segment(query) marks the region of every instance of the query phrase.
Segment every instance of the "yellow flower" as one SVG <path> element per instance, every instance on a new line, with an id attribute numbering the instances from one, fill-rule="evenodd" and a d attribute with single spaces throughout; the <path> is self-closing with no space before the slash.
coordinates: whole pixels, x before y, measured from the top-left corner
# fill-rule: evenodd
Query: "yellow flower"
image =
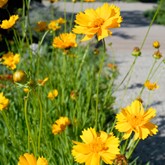
<path id="1" fill-rule="evenodd" d="M 9 101 L 3 94 L 3 92 L 1 92 L 0 95 L 0 111 L 1 111 L 7 107 L 9 103 Z"/>
<path id="2" fill-rule="evenodd" d="M 48 161 L 44 158 L 43 157 L 39 157 L 37 161 L 37 164 L 35 165 L 48 165 Z"/>
<path id="3" fill-rule="evenodd" d="M 72 33 L 61 33 L 59 37 L 55 37 L 53 40 L 53 44 L 52 42 L 53 47 L 57 48 L 66 49 L 73 47 L 77 47 L 76 39 L 76 35 Z"/>
<path id="4" fill-rule="evenodd" d="M 59 119 L 54 122 L 56 123 L 52 125 L 52 133 L 55 135 L 60 133 L 64 131 L 69 124 L 70 126 L 70 119 L 69 121 L 68 117 L 60 117 Z"/>
<path id="5" fill-rule="evenodd" d="M 9 52 L 5 54 L 2 56 L 3 61 L 2 64 L 7 66 L 8 67 L 13 70 L 16 68 L 16 64 L 18 64 L 20 60 L 20 55 L 19 54 L 15 54 L 15 55 L 11 52 Z"/>
<path id="6" fill-rule="evenodd" d="M 29 88 L 25 88 L 23 90 L 25 93 L 29 93 L 30 89 Z"/>
<path id="7" fill-rule="evenodd" d="M 60 17 L 60 18 L 56 20 L 57 23 L 62 24 L 66 23 L 66 20 Z"/>
<path id="8" fill-rule="evenodd" d="M 49 0 L 51 4 L 52 3 L 57 2 L 60 0 Z"/>
<path id="9" fill-rule="evenodd" d="M 60 24 L 56 21 L 58 20 L 52 20 L 48 25 L 48 29 L 51 30 L 55 31 L 61 28 L 59 25 Z"/>
<path id="10" fill-rule="evenodd" d="M 19 160 L 18 165 L 36 165 L 37 161 L 36 163 L 36 159 L 33 154 L 25 153 L 25 154 L 19 157 Z"/>
<path id="11" fill-rule="evenodd" d="M 44 80 L 40 80 L 40 78 L 38 81 L 39 85 L 44 86 L 46 82 L 47 82 L 49 78 L 47 76 Z"/>
<path id="12" fill-rule="evenodd" d="M 151 136 L 157 133 L 158 131 L 157 126 L 149 121 L 156 116 L 156 110 L 152 108 L 149 108 L 149 109 L 145 111 L 141 102 L 137 100 L 136 100 L 132 102 L 132 104 L 122 109 L 120 113 L 116 115 L 117 121 L 115 128 L 120 132 L 123 132 L 124 134 L 123 138 L 126 139 L 128 139 L 133 131 L 135 133 L 134 137 L 135 141 L 137 139 L 144 139 L 148 137 L 148 135 L 152 135 Z"/>
<path id="13" fill-rule="evenodd" d="M 0 0 L 0 8 L 2 8 L 8 1 L 9 0 Z"/>
<path id="14" fill-rule="evenodd" d="M 155 83 L 151 83 L 148 79 L 144 84 L 145 87 L 149 90 L 154 90 L 159 88 L 159 86 Z"/>
<path id="15" fill-rule="evenodd" d="M 155 48 L 159 48 L 160 46 L 160 45 L 159 41 L 154 41 L 153 44 L 154 49 Z"/>
<path id="16" fill-rule="evenodd" d="M 12 27 L 13 25 L 14 27 L 14 25 L 19 18 L 19 16 L 17 15 L 13 15 L 11 16 L 10 16 L 9 20 L 3 20 L 1 25 L 0 26 L 2 29 L 8 29 Z"/>
<path id="17" fill-rule="evenodd" d="M 84 2 L 95 2 L 95 0 L 84 0 Z"/>
<path id="18" fill-rule="evenodd" d="M 101 159 L 107 164 L 112 164 L 114 159 L 115 159 L 117 154 L 119 154 L 119 141 L 112 133 L 110 134 L 105 133 L 107 132 L 101 131 L 98 133 L 97 134 L 94 128 L 89 128 L 86 130 L 82 131 L 82 135 L 80 136 L 83 142 L 84 143 L 73 141 L 74 145 L 72 150 L 72 154 L 74 157 L 76 162 L 81 163 L 85 163 L 85 165 L 99 165 L 100 163 L 100 159 Z"/>
<path id="19" fill-rule="evenodd" d="M 25 153 L 25 154 L 19 157 L 19 160 L 18 165 L 48 165 L 48 161 L 44 158 L 43 157 L 39 157 L 37 161 L 33 154 Z"/>
<path id="20" fill-rule="evenodd" d="M 55 89 L 49 92 L 47 97 L 52 100 L 56 97 L 58 96 L 58 91 Z"/>
<path id="21" fill-rule="evenodd" d="M 122 18 L 120 15 L 120 8 L 114 5 L 109 5 L 108 3 L 104 3 L 103 6 L 97 8 L 96 10 L 92 9 L 86 9 L 83 14 L 83 12 L 77 13 L 75 22 L 77 25 L 73 28 L 73 32 L 79 34 L 83 34 L 86 36 L 81 40 L 84 41 L 89 40 L 96 35 L 97 35 L 98 40 L 100 40 L 112 34 L 112 32 L 108 29 L 112 28 L 116 28 L 120 27 L 120 23 L 122 22 Z"/>
<path id="22" fill-rule="evenodd" d="M 43 21 L 39 21 L 38 23 L 37 21 L 37 27 L 34 29 L 37 31 L 42 32 L 48 29 L 47 24 L 47 23 Z"/>

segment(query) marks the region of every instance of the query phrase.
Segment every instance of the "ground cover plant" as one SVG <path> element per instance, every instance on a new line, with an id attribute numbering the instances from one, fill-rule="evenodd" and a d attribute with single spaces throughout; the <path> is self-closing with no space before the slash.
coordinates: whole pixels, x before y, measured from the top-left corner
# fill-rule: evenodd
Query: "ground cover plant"
<path id="1" fill-rule="evenodd" d="M 9 40 L 2 38 L 7 42 L 8 50 L 1 52 L 0 65 L 0 133 L 0 164 L 11 165 L 63 165 L 84 164 L 88 165 L 111 164 L 118 165 L 137 164 L 136 159 L 132 161 L 131 157 L 140 140 L 144 140 L 149 136 L 157 134 L 158 130 L 158 126 L 151 121 L 156 115 L 156 110 L 152 107 L 148 107 L 146 101 L 141 97 L 144 90 L 152 92 L 158 88 L 157 81 L 153 81 L 155 74 L 161 67 L 164 61 L 160 52 L 160 44 L 158 40 L 153 43 L 155 50 L 153 54 L 154 63 L 148 71 L 149 73 L 138 95 L 129 105 L 118 110 L 114 109 L 115 98 L 114 94 L 122 85 L 124 81 L 129 80 L 137 59 L 140 55 L 149 31 L 155 17 L 159 10 L 158 8 L 141 45 L 133 49 L 132 55 L 135 57 L 133 62 L 121 83 L 116 85 L 114 82 L 118 74 L 118 70 L 114 60 L 110 58 L 106 51 L 106 44 L 104 38 L 109 37 L 113 37 L 113 28 L 119 28 L 123 21 L 122 17 L 120 13 L 120 8 L 112 4 L 104 3 L 96 9 L 87 9 L 84 11 L 76 14 L 75 20 L 67 20 L 61 17 L 57 18 L 50 12 L 53 20 L 39 20 L 34 27 L 29 23 L 29 15 L 30 1 L 26 0 L 24 3 L 22 11 L 14 15 L 10 15 L 8 20 L 2 20 L 0 24 L 0 28 L 7 31 L 13 31 L 13 40 Z M 0 0 L 0 7 L 5 8 L 8 2 L 7 0 Z M 34 44 L 33 34 L 37 35 L 37 43 Z M 75 23 L 72 27 L 70 21 Z"/>

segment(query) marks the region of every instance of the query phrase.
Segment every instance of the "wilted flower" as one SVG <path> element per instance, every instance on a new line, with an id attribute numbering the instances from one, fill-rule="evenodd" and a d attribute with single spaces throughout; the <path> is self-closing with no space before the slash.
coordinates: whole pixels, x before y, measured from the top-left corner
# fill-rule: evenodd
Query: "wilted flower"
<path id="1" fill-rule="evenodd" d="M 137 139 L 143 139 L 143 140 L 149 136 L 147 135 L 151 135 L 151 136 L 157 133 L 158 132 L 157 125 L 154 124 L 149 121 L 154 118 L 156 115 L 156 110 L 152 108 L 149 108 L 149 109 L 145 111 L 141 102 L 137 100 L 136 100 L 132 102 L 132 104 L 124 108 L 122 108 L 121 112 L 116 116 L 117 122 L 115 127 L 119 132 L 123 132 L 124 134 L 123 138 L 126 139 L 128 139 L 132 133 L 133 132 L 135 133 L 134 137 L 135 141 Z"/>
<path id="2" fill-rule="evenodd" d="M 33 154 L 25 153 L 25 154 L 19 157 L 19 160 L 18 165 L 48 165 L 48 161 L 44 158 L 43 157 L 39 157 L 37 161 Z"/>
<path id="3" fill-rule="evenodd" d="M 42 21 L 38 21 L 40 22 L 37 22 L 37 26 L 35 28 L 36 31 L 42 32 L 47 30 L 48 29 L 47 24 L 47 22 Z"/>
<path id="4" fill-rule="evenodd" d="M 144 84 L 145 87 L 149 90 L 154 90 L 159 88 L 160 87 L 156 84 L 158 83 L 151 83 L 148 79 Z"/>
<path id="5" fill-rule="evenodd" d="M 0 0 L 0 8 L 2 8 L 8 1 L 9 0 Z"/>
<path id="6" fill-rule="evenodd" d="M 153 47 L 158 49 L 160 46 L 160 45 L 159 41 L 154 41 L 153 43 Z"/>
<path id="7" fill-rule="evenodd" d="M 79 34 L 83 34 L 86 36 L 81 40 L 84 41 L 89 40 L 95 36 L 93 35 L 97 35 L 98 40 L 100 40 L 113 34 L 112 33 L 109 29 L 116 28 L 120 27 L 120 23 L 122 22 L 122 18 L 120 15 L 120 8 L 114 5 L 109 5 L 108 3 L 104 3 L 103 6 L 97 8 L 96 10 L 92 9 L 87 9 L 83 12 L 81 12 L 76 15 L 76 19 L 75 22 L 77 25 L 73 28 L 73 32 Z"/>
<path id="8" fill-rule="evenodd" d="M 55 121 L 55 122 L 52 126 L 52 133 L 55 135 L 60 133 L 64 131 L 69 124 L 70 126 L 70 119 L 69 121 L 68 117 L 60 117 L 59 119 Z"/>
<path id="9" fill-rule="evenodd" d="M 51 4 L 52 3 L 57 2 L 60 0 L 49 0 Z"/>
<path id="10" fill-rule="evenodd" d="M 115 159 L 117 154 L 119 154 L 119 141 L 112 133 L 110 134 L 105 133 L 107 132 L 101 131 L 99 132 L 101 133 L 97 133 L 94 128 L 89 128 L 86 130 L 82 131 L 82 135 L 79 137 L 82 139 L 83 143 L 75 141 L 72 142 L 76 145 L 74 145 L 72 150 L 72 154 L 74 157 L 76 162 L 81 163 L 85 163 L 85 165 L 99 165 L 100 163 L 100 159 L 101 159 L 107 164 L 112 164 L 114 159 Z"/>
<path id="11" fill-rule="evenodd" d="M 0 24 L 0 28 L 4 29 L 8 29 L 12 27 L 13 25 L 14 27 L 14 25 L 19 18 L 19 16 L 17 15 L 14 15 L 10 16 L 9 20 L 3 20 L 1 26 Z"/>
<path id="12" fill-rule="evenodd" d="M 58 91 L 55 89 L 49 92 L 47 97 L 51 100 L 52 100 L 56 97 L 58 96 Z"/>
<path id="13" fill-rule="evenodd" d="M 2 64 L 7 66 L 8 67 L 13 70 L 16 68 L 16 64 L 18 64 L 20 60 L 20 55 L 19 54 L 15 54 L 15 55 L 11 52 L 7 52 L 9 53 L 3 54 L 2 59 L 3 60 Z"/>
<path id="14" fill-rule="evenodd" d="M 61 33 L 59 37 L 55 37 L 53 40 L 53 47 L 58 48 L 64 49 L 68 49 L 72 47 L 77 47 L 76 39 L 76 35 L 72 33 Z"/>
<path id="15" fill-rule="evenodd" d="M 161 52 L 158 50 L 154 52 L 153 57 L 156 59 L 160 59 L 162 56 Z"/>
<path id="16" fill-rule="evenodd" d="M 4 110 L 8 105 L 9 104 L 9 100 L 3 95 L 3 92 L 1 92 L 0 95 L 0 111 Z"/>
<path id="17" fill-rule="evenodd" d="M 141 54 L 140 48 L 138 47 L 134 47 L 133 52 L 132 50 L 132 55 L 135 56 L 140 56 Z"/>
<path id="18" fill-rule="evenodd" d="M 49 78 L 47 76 L 44 80 L 40 80 L 40 78 L 38 81 L 39 85 L 44 86 L 46 82 L 47 82 Z"/>

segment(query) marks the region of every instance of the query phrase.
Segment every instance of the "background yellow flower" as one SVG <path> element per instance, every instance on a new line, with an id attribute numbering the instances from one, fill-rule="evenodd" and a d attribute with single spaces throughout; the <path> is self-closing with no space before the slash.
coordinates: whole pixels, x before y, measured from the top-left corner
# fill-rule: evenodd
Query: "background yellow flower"
<path id="1" fill-rule="evenodd" d="M 0 0 L 0 8 L 2 8 L 8 1 L 9 0 Z"/>
<path id="2" fill-rule="evenodd" d="M 58 36 L 60 37 L 55 37 L 53 40 L 53 47 L 57 48 L 66 49 L 73 47 L 77 47 L 76 39 L 76 35 L 72 33 L 63 33 Z"/>
<path id="3" fill-rule="evenodd" d="M 1 92 L 0 95 L 0 111 L 1 111 L 7 107 L 9 103 L 9 101 L 3 94 L 3 92 Z"/>
<path id="4" fill-rule="evenodd" d="M 87 9 L 83 12 L 81 12 L 76 15 L 76 19 L 75 22 L 77 25 L 73 28 L 73 32 L 79 34 L 83 34 L 86 36 L 81 40 L 84 41 L 91 39 L 94 35 L 97 35 L 98 40 L 100 40 L 112 34 L 112 32 L 108 29 L 112 28 L 116 28 L 120 27 L 120 23 L 122 22 L 122 18 L 120 15 L 120 8 L 114 5 L 109 5 L 108 3 L 104 3 L 102 6 L 97 8 L 96 10 L 92 9 Z"/>
<path id="5" fill-rule="evenodd" d="M 2 64 L 7 66 L 8 67 L 13 70 L 16 68 L 16 64 L 18 64 L 20 60 L 20 55 L 19 54 L 15 54 L 15 55 L 11 52 L 9 52 L 5 54 L 2 56 L 3 61 Z"/>
<path id="6" fill-rule="evenodd" d="M 11 16 L 10 16 L 9 20 L 3 20 L 1 25 L 0 26 L 2 29 L 8 29 L 14 26 L 14 25 L 19 18 L 19 16 L 17 15 L 13 15 Z"/>

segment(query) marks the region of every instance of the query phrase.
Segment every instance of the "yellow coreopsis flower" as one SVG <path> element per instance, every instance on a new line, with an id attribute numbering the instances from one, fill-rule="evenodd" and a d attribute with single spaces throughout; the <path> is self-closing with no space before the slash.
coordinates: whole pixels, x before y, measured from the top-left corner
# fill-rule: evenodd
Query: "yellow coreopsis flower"
<path id="1" fill-rule="evenodd" d="M 9 100 L 3 95 L 3 92 L 1 92 L 0 95 L 0 111 L 4 110 L 8 105 L 9 104 Z"/>
<path id="2" fill-rule="evenodd" d="M 76 39 L 76 35 L 72 33 L 61 33 L 59 37 L 55 37 L 53 40 L 53 44 L 52 42 L 53 47 L 57 48 L 66 49 L 73 47 L 77 47 Z"/>
<path id="3" fill-rule="evenodd" d="M 135 141 L 137 139 L 144 139 L 148 137 L 148 135 L 152 135 L 151 136 L 157 133 L 158 132 L 157 125 L 154 124 L 149 121 L 154 118 L 156 115 L 156 110 L 152 108 L 149 108 L 149 109 L 145 111 L 142 104 L 139 100 L 136 100 L 132 102 L 132 104 L 124 108 L 122 108 L 121 112 L 116 116 L 117 122 L 115 127 L 119 132 L 123 132 L 124 134 L 123 138 L 126 139 L 128 139 L 132 133 L 133 132 L 135 133 L 134 137 Z"/>
<path id="4" fill-rule="evenodd" d="M 73 28 L 73 32 L 79 34 L 83 34 L 86 36 L 81 40 L 84 41 L 88 40 L 94 37 L 94 35 L 97 35 L 98 40 L 100 40 L 112 34 L 112 32 L 108 29 L 116 28 L 120 27 L 120 23 L 122 22 L 122 18 L 120 15 L 120 8 L 114 5 L 109 5 L 108 3 L 104 3 L 101 7 L 99 7 L 95 10 L 91 8 L 92 9 L 87 9 L 83 12 L 81 12 L 76 15 L 76 19 L 75 22 L 77 25 Z"/>
<path id="5" fill-rule="evenodd" d="M 19 160 L 18 165 L 48 165 L 48 161 L 44 158 L 43 157 L 39 157 L 37 161 L 33 154 L 25 153 L 25 154 L 19 157 Z"/>
<path id="6" fill-rule="evenodd" d="M 72 150 L 72 154 L 74 157 L 76 162 L 81 163 L 85 163 L 85 165 L 99 165 L 100 163 L 100 159 L 101 159 L 107 164 L 112 164 L 114 159 L 115 159 L 117 154 L 119 154 L 119 141 L 112 133 L 110 134 L 105 133 L 107 132 L 101 131 L 99 132 L 101 133 L 97 133 L 94 128 L 89 128 L 86 130 L 82 131 L 82 135 L 80 136 L 83 141 L 83 143 L 75 141 L 72 142 L 76 145 L 74 145 Z"/>
<path id="7" fill-rule="evenodd" d="M 15 54 L 15 55 L 11 52 L 9 52 L 7 53 L 2 56 L 2 60 L 3 60 L 2 64 L 7 66 L 8 67 L 13 70 L 16 68 L 16 64 L 18 64 L 20 60 L 20 55 L 19 54 Z"/>
<path id="8" fill-rule="evenodd" d="M 69 121 L 68 117 L 60 117 L 59 119 L 54 122 L 56 123 L 52 125 L 52 133 L 55 135 L 60 133 L 64 131 L 69 124 L 70 126 L 70 119 Z"/>
<path id="9" fill-rule="evenodd" d="M 50 21 L 50 23 L 48 25 L 48 29 L 51 30 L 55 31 L 61 28 L 59 25 L 60 24 L 56 21 L 58 20 L 54 20 Z"/>
<path id="10" fill-rule="evenodd" d="M 66 20 L 61 17 L 55 21 L 57 21 L 57 23 L 62 24 L 66 23 Z"/>
<path id="11" fill-rule="evenodd" d="M 2 8 L 8 1 L 9 0 L 0 0 L 0 8 Z"/>
<path id="12" fill-rule="evenodd" d="M 145 87 L 149 90 L 154 90 L 159 88 L 160 87 L 156 84 L 158 83 L 151 83 L 148 79 L 144 84 Z"/>
<path id="13" fill-rule="evenodd" d="M 47 97 L 52 100 L 56 97 L 58 96 L 58 91 L 55 89 L 49 92 Z"/>
<path id="14" fill-rule="evenodd" d="M 1 26 L 0 24 L 0 28 L 4 29 L 8 29 L 14 26 L 14 25 L 19 18 L 19 16 L 17 15 L 14 15 L 10 16 L 9 20 L 3 20 Z"/>

